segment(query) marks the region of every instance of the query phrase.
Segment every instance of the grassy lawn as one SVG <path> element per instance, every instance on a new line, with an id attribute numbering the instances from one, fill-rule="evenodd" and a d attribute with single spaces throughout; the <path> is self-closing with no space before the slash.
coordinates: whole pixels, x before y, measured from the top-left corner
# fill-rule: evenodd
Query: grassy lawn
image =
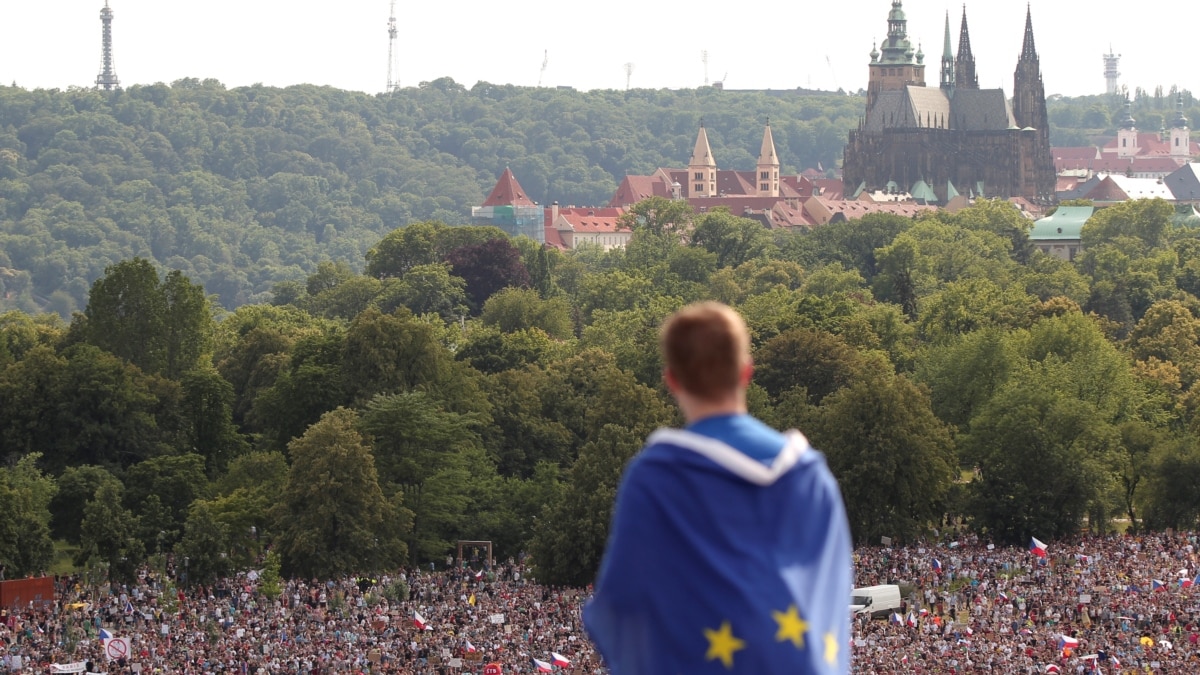
<path id="1" fill-rule="evenodd" d="M 78 569 L 73 562 L 74 555 L 80 550 L 78 546 L 71 545 L 61 540 L 54 541 L 54 549 L 55 555 L 50 567 L 47 571 L 50 574 L 55 574 L 62 575 L 75 573 Z"/>

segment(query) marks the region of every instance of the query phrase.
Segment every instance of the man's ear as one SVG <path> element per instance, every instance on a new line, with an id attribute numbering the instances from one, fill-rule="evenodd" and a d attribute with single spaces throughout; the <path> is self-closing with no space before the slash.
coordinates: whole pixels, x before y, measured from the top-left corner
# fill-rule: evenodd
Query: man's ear
<path id="1" fill-rule="evenodd" d="M 669 391 L 673 392 L 677 390 L 678 386 L 678 383 L 675 377 L 669 368 L 664 368 L 663 373 L 663 380 Z"/>
<path id="2" fill-rule="evenodd" d="M 748 361 L 742 368 L 739 378 L 739 383 L 743 389 L 748 387 L 754 372 L 754 366 L 752 361 Z"/>

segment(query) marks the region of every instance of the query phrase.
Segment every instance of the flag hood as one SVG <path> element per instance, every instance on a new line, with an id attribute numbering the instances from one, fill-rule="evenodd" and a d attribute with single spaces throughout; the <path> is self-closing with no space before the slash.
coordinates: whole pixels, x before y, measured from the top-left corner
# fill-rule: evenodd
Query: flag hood
<path id="1" fill-rule="evenodd" d="M 647 439 L 647 446 L 670 446 L 680 450 L 678 460 L 696 466 L 703 466 L 702 458 L 736 477 L 754 485 L 767 486 L 775 484 L 785 474 L 813 454 L 807 438 L 798 431 L 792 430 L 784 434 L 788 441 L 770 465 L 763 464 L 721 441 L 689 431 L 676 429 L 658 429 Z"/>
<path id="2" fill-rule="evenodd" d="M 720 441 L 688 431 L 665 429 L 651 435 L 644 450 L 628 465 L 618 493 L 610 538 L 592 598 L 583 611 L 584 625 L 612 672 L 683 673 L 753 672 L 759 675 L 801 675 L 820 672 L 848 672 L 850 629 L 849 603 L 853 585 L 849 533 L 838 487 L 823 458 L 798 431 L 787 432 L 784 448 L 766 464 Z M 807 625 L 806 640 L 776 640 L 781 626 L 793 631 Z"/>

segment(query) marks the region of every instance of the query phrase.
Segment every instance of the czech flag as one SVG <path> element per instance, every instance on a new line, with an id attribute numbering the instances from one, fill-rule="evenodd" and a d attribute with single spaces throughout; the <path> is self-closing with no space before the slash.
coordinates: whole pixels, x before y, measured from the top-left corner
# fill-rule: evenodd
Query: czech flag
<path id="1" fill-rule="evenodd" d="M 467 653 L 472 653 L 477 651 L 474 645 L 471 644 L 469 640 L 468 641 L 467 639 L 465 648 Z"/>
<path id="2" fill-rule="evenodd" d="M 1079 643 L 1078 639 L 1065 635 L 1060 635 L 1058 643 L 1058 647 L 1060 650 L 1069 649 L 1074 649 L 1078 647 Z"/>
<path id="3" fill-rule="evenodd" d="M 1031 553 L 1040 558 L 1047 558 L 1047 546 L 1035 537 L 1031 537 L 1030 548 Z"/>
<path id="4" fill-rule="evenodd" d="M 552 660 L 553 665 L 561 667 L 566 668 L 570 666 L 570 661 L 564 656 L 555 652 L 551 652 Z"/>
<path id="5" fill-rule="evenodd" d="M 478 570 L 474 575 L 476 579 L 480 579 L 482 578 L 484 573 L 483 569 Z"/>
<path id="6" fill-rule="evenodd" d="M 419 612 L 414 611 L 414 625 L 422 630 L 432 630 L 432 628 L 420 614 Z"/>
<path id="7" fill-rule="evenodd" d="M 942 564 L 940 560 L 935 557 L 932 561 L 932 569 L 936 572 L 940 573 L 942 570 Z"/>
<path id="8" fill-rule="evenodd" d="M 999 601 L 1006 603 L 1009 601 L 1009 596 L 1003 591 L 999 591 L 997 596 Z"/>
<path id="9" fill-rule="evenodd" d="M 534 658 L 533 663 L 538 673 L 539 672 L 553 672 L 553 666 L 549 663 Z"/>
<path id="10" fill-rule="evenodd" d="M 1179 579 L 1179 584 L 1181 588 L 1188 588 L 1192 586 L 1194 582 L 1192 579 L 1185 579 Z"/>
<path id="11" fill-rule="evenodd" d="M 1165 589 L 1166 584 L 1162 581 L 1157 579 L 1153 579 L 1151 587 L 1152 592 L 1157 592 Z"/>
<path id="12" fill-rule="evenodd" d="M 918 622 L 917 617 L 915 613 L 910 611 L 908 615 L 907 622 L 908 627 L 916 627 Z"/>
<path id="13" fill-rule="evenodd" d="M 112 639 L 114 636 L 108 631 L 102 628 L 99 631 L 99 637 L 102 641 L 105 640 Z"/>

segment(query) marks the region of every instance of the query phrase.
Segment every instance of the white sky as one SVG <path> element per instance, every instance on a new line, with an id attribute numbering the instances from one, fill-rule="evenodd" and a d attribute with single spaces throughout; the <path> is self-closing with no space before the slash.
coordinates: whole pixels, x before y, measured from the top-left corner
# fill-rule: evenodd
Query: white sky
<path id="1" fill-rule="evenodd" d="M 399 77 L 402 87 L 448 75 L 469 88 L 478 80 L 536 86 L 545 50 L 550 54 L 543 85 L 569 85 L 581 89 L 625 87 L 624 63 L 634 63 L 633 87 L 691 88 L 704 82 L 701 50 L 708 50 L 710 80 L 723 78 L 730 89 L 865 88 L 871 41 L 884 37 L 890 0 L 742 2 L 623 0 L 580 2 L 576 0 L 461 0 L 436 2 L 397 0 Z M 205 0 L 113 0 L 116 71 L 123 85 L 169 82 L 184 77 L 215 78 L 232 87 L 260 82 L 272 86 L 312 83 L 375 93 L 386 88 L 388 0 Z M 1159 84 L 1200 91 L 1200 73 L 1185 42 L 1200 16 L 1200 4 L 1176 0 L 1147 0 L 1132 6 L 1108 0 L 1092 3 L 1035 0 L 1032 10 L 1047 94 L 1081 95 L 1104 92 L 1102 55 L 1110 45 L 1122 55 L 1122 84 L 1151 90 Z M 100 0 L 0 0 L 0 82 L 33 89 L 91 85 L 100 69 Z M 968 4 L 971 39 L 981 87 L 1002 87 L 1011 94 L 1013 70 L 1021 48 L 1026 0 L 977 0 Z M 928 82 L 936 86 L 946 12 L 949 8 L 956 49 L 961 2 L 905 1 L 910 39 L 924 43 Z"/>

